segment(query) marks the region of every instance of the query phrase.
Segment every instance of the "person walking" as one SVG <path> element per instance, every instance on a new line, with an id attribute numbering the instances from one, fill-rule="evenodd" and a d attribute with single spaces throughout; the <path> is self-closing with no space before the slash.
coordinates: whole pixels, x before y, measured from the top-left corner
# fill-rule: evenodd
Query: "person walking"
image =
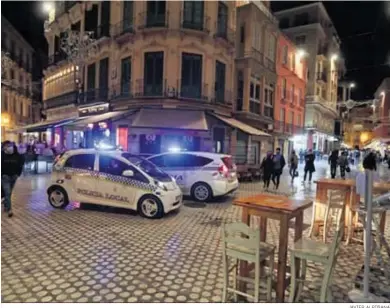
<path id="1" fill-rule="evenodd" d="M 348 154 L 347 152 L 343 152 L 341 156 L 339 158 L 338 163 L 340 167 L 340 175 L 342 179 L 345 179 L 345 174 L 346 170 L 348 173 L 349 167 Z"/>
<path id="2" fill-rule="evenodd" d="M 274 169 L 273 156 L 271 151 L 268 151 L 266 156 L 263 160 L 260 167 L 262 169 L 263 173 L 263 181 L 264 185 L 263 188 L 267 190 L 268 190 L 273 172 Z"/>
<path id="3" fill-rule="evenodd" d="M 338 150 L 333 150 L 330 156 L 328 161 L 330 166 L 331 177 L 333 180 L 336 176 L 338 161 L 339 159 Z"/>
<path id="4" fill-rule="evenodd" d="M 291 182 L 293 182 L 295 177 L 296 177 L 296 171 L 298 167 L 298 156 L 296 154 L 295 150 L 292 150 L 292 151 L 289 158 L 289 162 L 290 166 L 289 173 L 291 177 Z"/>
<path id="5" fill-rule="evenodd" d="M 312 179 L 312 175 L 315 171 L 315 167 L 314 163 L 315 159 L 315 155 L 314 155 L 312 150 L 310 148 L 305 156 L 305 161 L 304 174 L 304 178 L 303 182 L 304 184 L 307 178 L 307 174 L 309 173 L 309 183 L 310 183 Z"/>
<path id="6" fill-rule="evenodd" d="M 9 141 L 5 141 L 4 146 L 2 150 L 1 163 L 1 170 L 2 188 L 4 195 L 4 209 L 8 214 L 8 218 L 13 216 L 11 200 L 12 193 L 15 185 L 18 178 L 21 174 L 23 169 L 24 161 L 24 157 L 18 153 L 16 145 Z"/>
<path id="7" fill-rule="evenodd" d="M 284 157 L 282 153 L 281 155 L 281 149 L 277 147 L 275 155 L 273 156 L 274 168 L 272 177 L 272 181 L 274 185 L 274 189 L 278 189 L 280 182 L 280 177 L 283 171 L 283 169 L 286 164 L 285 158 Z"/>

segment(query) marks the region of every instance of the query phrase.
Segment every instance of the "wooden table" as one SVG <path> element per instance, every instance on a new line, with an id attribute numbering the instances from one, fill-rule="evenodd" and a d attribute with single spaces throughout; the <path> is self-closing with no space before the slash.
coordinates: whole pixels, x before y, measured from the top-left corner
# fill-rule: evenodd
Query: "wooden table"
<path id="1" fill-rule="evenodd" d="M 288 284 L 286 280 L 287 262 L 288 237 L 289 221 L 295 217 L 295 241 L 301 240 L 303 228 L 303 212 L 314 203 L 310 200 L 296 200 L 290 199 L 284 196 L 271 195 L 267 194 L 261 194 L 242 198 L 234 200 L 233 204 L 242 207 L 242 221 L 250 226 L 250 216 L 260 216 L 260 240 L 265 242 L 267 235 L 267 219 L 274 219 L 280 221 L 280 228 L 277 273 L 276 296 L 277 302 L 284 302 L 285 290 Z M 247 262 L 240 262 L 240 272 L 242 276 L 247 277 L 249 273 L 249 268 Z M 297 266 L 297 273 L 301 269 Z M 244 290 L 245 285 L 241 286 Z"/>
<path id="2" fill-rule="evenodd" d="M 346 221 L 345 226 L 348 227 L 348 222 L 352 213 L 351 208 L 358 204 L 360 200 L 360 196 L 356 192 L 356 183 L 354 179 L 334 179 L 325 178 L 314 181 L 317 185 L 316 196 L 316 202 L 324 204 L 327 202 L 327 194 L 328 190 L 339 190 L 345 191 L 345 197 L 346 213 L 345 217 Z M 319 226 L 323 225 L 324 217 L 324 211 L 321 211 L 319 207 L 316 205 L 314 216 L 315 214 L 315 219 L 313 231 L 314 235 L 317 235 L 319 230 Z M 390 183 L 384 182 L 375 182 L 373 186 L 373 193 L 382 194 L 390 191 Z M 383 215 L 380 225 L 380 230 L 384 233 L 385 225 L 386 215 Z"/>

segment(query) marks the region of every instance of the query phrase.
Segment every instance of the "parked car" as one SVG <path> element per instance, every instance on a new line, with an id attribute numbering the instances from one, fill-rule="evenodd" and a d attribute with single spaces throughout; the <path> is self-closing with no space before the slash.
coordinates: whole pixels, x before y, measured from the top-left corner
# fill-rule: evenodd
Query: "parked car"
<path id="1" fill-rule="evenodd" d="M 229 194 L 237 190 L 239 185 L 237 177 L 236 166 L 233 161 L 232 156 L 225 154 L 220 154 L 204 152 L 183 152 L 173 153 L 169 152 L 149 157 L 148 160 L 152 162 L 164 171 L 174 177 L 177 183 L 180 187 L 184 195 L 191 196 L 194 200 L 202 202 L 210 201 L 212 198 Z"/>

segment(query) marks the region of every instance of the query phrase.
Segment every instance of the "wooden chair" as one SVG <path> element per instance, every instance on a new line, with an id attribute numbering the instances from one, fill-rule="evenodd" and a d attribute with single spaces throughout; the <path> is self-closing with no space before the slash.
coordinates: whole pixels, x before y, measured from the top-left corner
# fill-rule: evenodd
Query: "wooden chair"
<path id="1" fill-rule="evenodd" d="M 344 209 L 338 219 L 337 225 L 338 227 L 336 233 L 331 243 L 328 244 L 321 242 L 308 239 L 302 239 L 294 243 L 292 248 L 290 249 L 291 265 L 291 284 L 289 300 L 291 302 L 295 302 L 299 300 L 306 277 L 307 261 L 311 261 L 321 263 L 324 265 L 324 274 L 321 285 L 320 302 L 324 302 L 327 300 L 331 303 L 331 295 L 329 292 L 330 283 L 336 263 L 340 245 L 343 237 L 344 229 L 345 210 Z M 297 259 L 301 260 L 301 273 L 296 273 Z"/>
<path id="2" fill-rule="evenodd" d="M 267 301 L 270 302 L 272 293 L 272 280 L 274 265 L 275 246 L 260 241 L 260 230 L 256 230 L 251 228 L 245 224 L 240 222 L 233 223 L 224 225 L 222 231 L 223 255 L 224 284 L 222 302 L 226 302 L 228 293 L 230 292 L 234 294 L 236 302 L 237 300 L 237 294 L 254 300 L 254 302 L 259 302 L 260 276 L 260 267 L 261 263 L 269 259 L 269 270 L 265 277 L 267 280 Z M 243 277 L 238 275 L 238 267 L 239 261 L 245 261 L 255 264 L 255 275 L 254 279 Z M 249 294 L 238 290 L 237 283 L 239 281 L 254 284 L 254 295 Z M 234 288 L 229 287 L 229 274 L 233 271 L 234 276 Z M 233 266 L 229 267 L 231 262 Z"/>
<path id="3" fill-rule="evenodd" d="M 331 190 L 329 194 L 328 201 L 326 205 L 323 230 L 323 242 L 326 243 L 327 239 L 328 229 L 328 225 L 330 221 L 331 223 L 335 217 L 337 223 L 336 227 L 338 230 L 339 226 L 340 216 L 345 207 L 344 200 L 345 202 L 345 196 L 343 191 L 341 191 Z"/>

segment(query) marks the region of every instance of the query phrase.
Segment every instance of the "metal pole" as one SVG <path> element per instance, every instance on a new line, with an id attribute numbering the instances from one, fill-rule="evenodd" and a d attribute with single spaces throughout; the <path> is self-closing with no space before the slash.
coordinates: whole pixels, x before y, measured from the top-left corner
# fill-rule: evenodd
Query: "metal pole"
<path id="1" fill-rule="evenodd" d="M 369 294 L 370 263 L 371 255 L 371 242 L 372 220 L 372 207 L 373 185 L 373 170 L 369 170 L 365 169 L 365 195 L 366 219 L 366 226 L 364 242 L 365 259 L 364 262 L 364 298 L 368 298 Z"/>

